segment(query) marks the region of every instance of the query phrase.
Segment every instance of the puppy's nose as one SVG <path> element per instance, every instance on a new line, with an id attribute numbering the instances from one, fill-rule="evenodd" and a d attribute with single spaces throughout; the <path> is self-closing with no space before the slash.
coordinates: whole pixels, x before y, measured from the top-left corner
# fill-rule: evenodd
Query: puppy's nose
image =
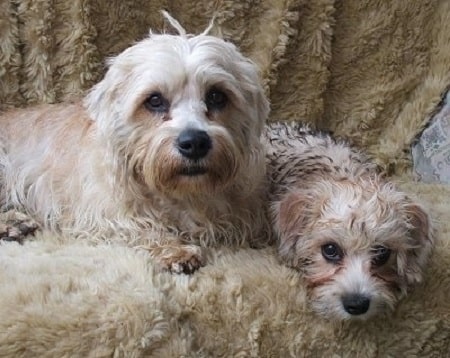
<path id="1" fill-rule="evenodd" d="M 342 303 L 344 307 L 344 308 L 349 314 L 354 315 L 360 315 L 365 313 L 368 311 L 370 304 L 370 299 L 367 297 L 362 295 L 356 294 L 353 294 L 345 296 L 342 299 Z"/>
<path id="2" fill-rule="evenodd" d="M 212 146 L 210 137 L 206 132 L 202 130 L 191 129 L 187 129 L 182 131 L 178 137 L 176 145 L 179 152 L 185 157 L 191 159 L 200 159 L 206 156 Z"/>

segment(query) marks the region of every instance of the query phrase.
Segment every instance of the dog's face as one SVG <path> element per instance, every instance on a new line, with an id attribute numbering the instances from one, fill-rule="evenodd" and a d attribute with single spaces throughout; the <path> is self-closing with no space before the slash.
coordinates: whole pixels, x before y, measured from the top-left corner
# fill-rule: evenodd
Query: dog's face
<path id="1" fill-rule="evenodd" d="M 215 37 L 203 35 L 193 37 L 166 35 L 151 35 L 151 36 L 124 51 L 110 62 L 110 67 L 103 81 L 93 88 L 85 103 L 101 134 L 112 148 L 119 171 L 135 179 L 149 190 L 179 196 L 201 193 L 206 194 L 221 190 L 232 184 L 251 185 L 251 175 L 263 176 L 263 152 L 259 137 L 268 114 L 268 102 L 263 93 L 256 67 L 231 44 Z"/>
<path id="2" fill-rule="evenodd" d="M 313 188 L 294 190 L 285 196 L 274 208 L 275 222 L 280 238 L 279 251 L 282 259 L 292 266 L 302 271 L 308 285 L 311 301 L 315 310 L 330 319 L 365 319 L 386 309 L 392 309 L 397 301 L 405 295 L 408 287 L 422 279 L 422 272 L 432 245 L 432 233 L 428 216 L 422 208 L 389 184 L 378 183 L 377 179 L 369 180 L 362 180 L 358 182 L 343 182 L 318 181 Z"/>

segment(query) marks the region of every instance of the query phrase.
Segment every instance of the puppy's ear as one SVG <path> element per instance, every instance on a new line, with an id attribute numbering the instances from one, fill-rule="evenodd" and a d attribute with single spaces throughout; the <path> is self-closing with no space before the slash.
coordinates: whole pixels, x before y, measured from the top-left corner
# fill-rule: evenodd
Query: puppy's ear
<path id="1" fill-rule="evenodd" d="M 272 208 L 273 219 L 275 231 L 278 237 L 278 251 L 280 255 L 287 264 L 293 267 L 297 267 L 301 266 L 304 260 L 300 253 L 303 240 L 301 240 L 306 228 L 311 221 L 311 206 L 312 202 L 310 197 L 301 191 L 295 191 L 287 194 L 278 202 Z"/>
<path id="2" fill-rule="evenodd" d="M 404 207 L 406 212 L 409 229 L 409 235 L 412 240 L 412 247 L 406 251 L 406 260 L 402 271 L 406 278 L 407 284 L 410 285 L 420 282 L 422 279 L 422 274 L 431 252 L 434 245 L 434 232 L 431 220 L 426 210 L 418 204 L 408 199 Z"/>

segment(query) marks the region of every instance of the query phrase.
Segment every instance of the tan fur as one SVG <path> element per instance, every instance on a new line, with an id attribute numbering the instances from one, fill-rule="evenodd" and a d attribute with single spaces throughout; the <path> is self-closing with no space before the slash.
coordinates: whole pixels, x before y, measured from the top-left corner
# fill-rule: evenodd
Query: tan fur
<path id="1" fill-rule="evenodd" d="M 271 199 L 273 203 L 272 216 L 279 240 L 278 249 L 281 259 L 287 264 L 301 271 L 306 279 L 312 304 L 317 311 L 333 319 L 368 318 L 386 307 L 393 308 L 396 302 L 407 293 L 408 288 L 420 281 L 433 244 L 433 232 L 427 211 L 383 177 L 365 154 L 354 149 L 344 141 L 336 140 L 326 133 L 316 133 L 298 124 L 272 124 L 265 133 L 269 149 L 268 162 L 272 184 Z M 371 303 L 356 313 L 346 312 L 345 297 L 359 295 Z M 378 265 L 374 261 L 375 250 L 381 246 L 391 251 L 386 261 Z M 322 250 L 330 243 L 340 251 L 338 260 L 327 259 Z"/>
<path id="2" fill-rule="evenodd" d="M 300 273 L 277 262 L 275 250 L 240 249 L 234 252 L 224 248 L 213 250 L 207 258 L 210 263 L 193 275 L 171 275 L 157 270 L 144 252 L 115 245 L 88 246 L 85 241 L 56 238 L 47 233 L 21 245 L 14 243 L 0 243 L 0 298 L 0 357 L 180 357 L 333 357 L 357 356 L 364 358 L 388 357 L 445 357 L 448 351 L 448 339 L 450 331 L 450 315 L 448 299 L 450 283 L 450 260 L 448 240 L 450 229 L 447 198 L 450 189 L 443 185 L 425 185 L 420 183 L 406 188 L 436 203 L 433 214 L 442 221 L 443 240 L 437 241 L 437 249 L 427 269 L 428 278 L 399 304 L 394 315 L 376 317 L 363 322 L 354 321 L 331 324 L 311 311 L 307 296 L 308 290 Z"/>
<path id="3" fill-rule="evenodd" d="M 189 245 L 211 245 L 220 244 L 239 245 L 258 242 L 269 232 L 264 209 L 264 151 L 259 137 L 268 113 L 268 103 L 261 86 L 256 67 L 231 44 L 205 34 L 195 36 L 185 34 L 180 25 L 165 14 L 182 35 L 152 34 L 109 61 L 110 67 L 104 79 L 96 85 L 82 101 L 71 104 L 45 105 L 25 110 L 10 111 L 0 117 L 0 198 L 2 206 L 14 206 L 25 210 L 45 227 L 72 235 L 100 239 L 121 240 L 130 245 L 147 245 L 151 253 L 170 269 L 180 271 L 183 265 L 195 270 L 202 261 L 200 250 Z M 177 139 L 188 129 L 201 130 L 210 138 L 211 148 L 202 158 L 186 158 L 179 149 Z M 223 108 L 209 107 L 208 96 L 211 91 L 220 91 L 226 101 Z M 154 109 L 145 103 L 155 93 L 163 97 L 163 105 Z M 160 250 L 162 244 L 177 247 L 170 261 L 168 250 Z M 195 168 L 201 168 L 202 174 L 189 175 Z"/>
<path id="4" fill-rule="evenodd" d="M 260 66 L 272 107 L 272 119 L 297 118 L 332 129 L 367 147 L 378 162 L 397 174 L 411 165 L 409 145 L 434 110 L 450 80 L 450 2 L 446 0 L 411 0 L 389 1 L 357 0 L 336 1 L 332 0 L 252 0 L 194 1 L 138 0 L 128 1 L 90 0 L 84 1 L 23 0 L 0 2 L 0 108 L 63 100 L 82 93 L 103 77 L 103 58 L 119 53 L 135 41 L 146 36 L 149 28 L 164 29 L 159 9 L 168 9 L 192 33 L 202 32 L 215 14 L 213 33 L 221 33 Z M 234 254 L 221 254 L 193 276 L 154 274 L 146 263 L 146 257 L 113 245 L 77 251 L 73 246 L 54 251 L 37 241 L 34 247 L 9 244 L 1 247 L 0 357 L 98 357 L 105 356 L 150 357 L 354 357 L 369 358 L 392 357 L 447 357 L 450 347 L 450 191 L 449 185 L 416 183 L 409 174 L 394 180 L 403 182 L 402 188 L 428 202 L 440 227 L 438 245 L 427 268 L 427 278 L 399 304 L 394 315 L 363 322 L 349 322 L 333 326 L 309 312 L 302 283 L 293 270 L 276 264 L 270 254 L 247 249 Z"/>

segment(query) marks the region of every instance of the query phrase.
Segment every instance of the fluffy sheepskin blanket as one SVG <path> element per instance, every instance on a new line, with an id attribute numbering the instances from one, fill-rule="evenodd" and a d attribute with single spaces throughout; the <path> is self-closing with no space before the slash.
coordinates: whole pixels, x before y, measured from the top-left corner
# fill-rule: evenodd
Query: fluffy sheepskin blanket
<path id="1" fill-rule="evenodd" d="M 166 9 L 191 32 L 201 32 L 216 13 L 214 33 L 234 42 L 260 66 L 266 89 L 272 104 L 272 119 L 299 119 L 350 137 L 357 144 L 364 146 L 389 173 L 402 176 L 405 190 L 417 195 L 430 206 L 438 229 L 438 242 L 423 284 L 402 301 L 393 315 L 361 323 L 332 324 L 309 311 L 304 286 L 297 272 L 279 265 L 272 250 L 211 250 L 209 264 L 190 277 L 156 272 L 145 253 L 112 245 L 91 246 L 82 242 L 72 242 L 45 234 L 21 246 L 14 243 L 1 243 L 0 248 L 0 357 L 138 357 L 142 356 L 267 357 L 447 357 L 450 350 L 450 189 L 445 186 L 414 183 L 410 174 L 410 144 L 428 120 L 450 82 L 450 2 L 446 0 L 407 0 L 385 1 L 359 0 L 249 0 L 193 1 L 139 0 L 114 2 L 103 0 L 19 0 L 0 2 L 0 109 L 43 102 L 57 102 L 81 94 L 102 77 L 104 59 L 119 52 L 136 40 L 145 36 L 149 29 L 162 30 L 164 26 L 159 10 Z"/>
<path id="2" fill-rule="evenodd" d="M 380 317 L 364 323 L 331 323 L 309 311 L 304 285 L 298 273 L 279 264 L 272 249 L 231 251 L 227 248 L 210 251 L 209 264 L 191 276 L 156 272 L 146 253 L 112 245 L 91 246 L 44 235 L 24 244 L 8 243 L 0 245 L 0 356 L 5 357 L 228 357 L 353 357 L 446 357 L 450 351 L 450 226 L 448 200 L 450 189 L 437 185 L 414 185 L 414 190 L 422 197 L 434 200 L 434 216 L 440 223 L 440 238 L 424 282 L 400 304 L 392 316 Z"/>

